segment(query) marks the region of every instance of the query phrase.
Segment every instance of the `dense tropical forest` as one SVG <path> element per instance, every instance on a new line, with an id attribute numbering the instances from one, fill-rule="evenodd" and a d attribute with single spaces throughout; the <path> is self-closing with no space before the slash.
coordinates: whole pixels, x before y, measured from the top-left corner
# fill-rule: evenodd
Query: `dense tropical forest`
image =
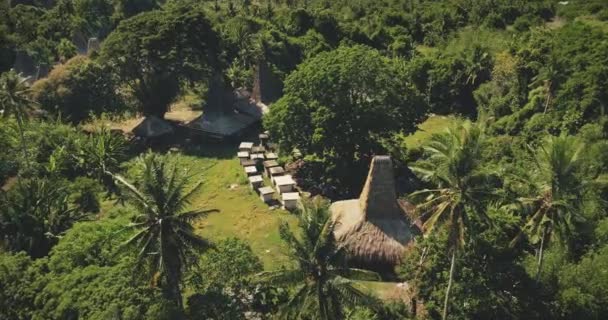
<path id="1" fill-rule="evenodd" d="M 0 319 L 547 319 L 603 319 L 608 312 L 608 84 L 608 1 L 600 0 L 0 0 Z M 365 251 L 365 264 L 353 262 L 352 253 L 341 241 L 332 211 L 342 200 L 380 196 L 369 189 L 394 187 L 401 207 L 386 208 L 371 202 L 356 210 L 404 212 L 412 232 L 399 257 L 386 267 L 372 251 L 382 249 L 380 243 L 358 243 Z M 295 211 L 261 201 L 236 156 L 241 141 L 257 141 L 263 131 L 272 140 L 279 164 L 295 178 L 301 199 Z M 253 100 L 268 109 L 261 119 L 237 135 L 221 139 L 198 134 L 174 116 L 183 114 L 237 116 L 228 97 L 251 91 Z M 141 118 L 168 124 L 169 135 L 142 137 L 124 125 Z M 388 163 L 395 175 L 382 175 Z"/>

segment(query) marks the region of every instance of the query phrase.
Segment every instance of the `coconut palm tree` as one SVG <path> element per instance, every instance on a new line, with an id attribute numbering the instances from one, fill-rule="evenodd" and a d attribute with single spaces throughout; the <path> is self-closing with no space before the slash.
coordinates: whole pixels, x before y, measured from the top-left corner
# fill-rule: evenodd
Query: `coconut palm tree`
<path id="1" fill-rule="evenodd" d="M 531 79 L 530 88 L 537 88 L 541 87 L 545 95 L 545 103 L 543 113 L 546 113 L 551 106 L 553 101 L 554 94 L 563 79 L 563 69 L 560 65 L 557 55 L 552 50 L 543 63 L 535 61 L 530 63 L 530 68 L 538 70 L 536 75 Z"/>
<path id="2" fill-rule="evenodd" d="M 301 210 L 299 227 L 302 233 L 299 240 L 285 223 L 280 226 L 280 236 L 290 249 L 289 255 L 297 264 L 296 268 L 269 272 L 265 272 L 259 275 L 260 281 L 275 285 L 284 285 L 294 289 L 293 294 L 282 310 L 281 316 L 287 319 L 300 319 L 307 317 L 318 319 L 342 319 L 344 315 L 344 306 L 366 305 L 373 308 L 379 305 L 375 298 L 360 290 L 350 279 L 355 278 L 359 279 L 378 280 L 378 275 L 374 272 L 347 267 L 343 262 L 341 248 L 337 247 L 333 234 L 334 225 L 329 216 L 327 203 L 318 199 L 305 203 Z"/>
<path id="3" fill-rule="evenodd" d="M 480 126 L 467 121 L 459 127 L 448 129 L 446 133 L 433 135 L 424 148 L 428 159 L 409 168 L 423 180 L 436 185 L 437 189 L 426 189 L 415 192 L 410 196 L 415 200 L 422 196 L 423 200 L 418 203 L 417 210 L 424 222 L 423 229 L 426 234 L 432 233 L 440 227 L 444 225 L 448 233 L 448 251 L 451 255 L 449 279 L 446 289 L 443 311 L 443 319 L 447 319 L 449 298 L 452 285 L 456 258 L 458 250 L 462 250 L 467 238 L 467 232 L 471 227 L 471 215 L 475 215 L 480 222 L 489 222 L 489 217 L 484 213 L 482 200 L 492 193 L 488 185 L 492 174 L 482 168 L 481 153 L 484 140 L 483 130 Z"/>
<path id="4" fill-rule="evenodd" d="M 124 243 L 124 247 L 136 247 L 138 252 L 137 259 L 142 267 L 146 262 L 151 275 L 153 285 L 159 284 L 167 298 L 173 301 L 179 309 L 183 311 L 183 306 L 180 285 L 183 273 L 188 265 L 192 263 L 196 257 L 195 253 L 203 251 L 213 245 L 209 242 L 195 234 L 191 223 L 197 219 L 217 210 L 208 210 L 188 209 L 192 196 L 201 188 L 201 183 L 196 184 L 190 191 L 185 192 L 188 179 L 178 175 L 176 166 L 168 163 L 166 159 L 150 152 L 139 159 L 141 172 L 136 186 L 130 183 L 120 176 L 114 176 L 118 183 L 123 186 L 127 194 L 127 200 L 137 209 L 137 213 L 132 222 L 127 229 L 136 230 L 135 234 Z"/>
<path id="5" fill-rule="evenodd" d="M 27 83 L 27 79 L 21 77 L 15 72 L 11 70 L 0 76 L 0 107 L 2 111 L 2 115 L 6 117 L 13 115 L 17 122 L 24 159 L 27 164 L 28 158 L 26 144 L 24 134 L 24 123 L 28 118 L 28 112 L 35 103 L 30 97 L 30 88 Z"/>
<path id="6" fill-rule="evenodd" d="M 533 151 L 535 171 L 519 180 L 529 183 L 532 191 L 532 196 L 519 199 L 522 208 L 531 213 L 522 231 L 513 241 L 513 246 L 525 234 L 529 235 L 531 242 L 538 245 L 536 280 L 539 280 L 542 269 L 545 248 L 549 240 L 556 237 L 561 241 L 566 241 L 570 236 L 575 223 L 582 220 L 580 213 L 581 204 L 585 190 L 595 182 L 581 179 L 579 175 L 583 162 L 582 154 L 585 146 L 582 142 L 573 136 L 562 135 L 558 137 L 550 136 Z"/>

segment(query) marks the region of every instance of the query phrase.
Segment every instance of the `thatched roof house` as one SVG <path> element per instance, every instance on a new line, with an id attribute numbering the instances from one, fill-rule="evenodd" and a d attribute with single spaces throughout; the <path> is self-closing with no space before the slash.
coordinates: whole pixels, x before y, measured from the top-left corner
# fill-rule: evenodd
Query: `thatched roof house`
<path id="1" fill-rule="evenodd" d="M 366 182 L 359 199 L 346 200 L 333 203 L 330 208 L 335 225 L 334 234 L 339 244 L 345 247 L 349 261 L 354 265 L 374 269 L 390 269 L 398 263 L 404 254 L 405 249 L 419 230 L 410 220 L 404 204 L 398 201 L 395 189 L 395 181 L 393 173 L 392 160 L 387 156 L 375 156 L 372 161 Z"/>
<path id="2" fill-rule="evenodd" d="M 166 121 L 155 116 L 148 116 L 143 118 L 140 123 L 135 126 L 132 130 L 133 134 L 137 136 L 148 138 L 154 138 L 173 133 L 174 130 L 171 124 Z"/>
<path id="3" fill-rule="evenodd" d="M 268 112 L 268 107 L 262 104 L 250 100 L 250 94 L 246 91 L 241 89 L 229 92 L 217 93 L 221 89 L 216 89 L 216 98 L 211 100 L 208 105 L 203 114 L 186 125 L 193 132 L 220 139 L 237 136 L 262 119 L 264 113 Z"/>

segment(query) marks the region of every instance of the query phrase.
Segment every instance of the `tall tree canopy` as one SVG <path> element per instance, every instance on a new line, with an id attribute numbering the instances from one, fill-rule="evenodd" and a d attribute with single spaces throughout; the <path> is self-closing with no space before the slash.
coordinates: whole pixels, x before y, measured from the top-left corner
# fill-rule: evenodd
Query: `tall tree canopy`
<path id="1" fill-rule="evenodd" d="M 103 46 L 101 56 L 115 71 L 122 83 L 128 86 L 141 105 L 144 114 L 163 117 L 170 103 L 177 95 L 182 81 L 204 80 L 209 78 L 211 66 L 216 64 L 215 56 L 218 44 L 218 39 L 201 7 L 193 4 L 175 5 L 166 5 L 162 10 L 154 10 L 137 15 L 121 22 L 115 31 L 108 36 Z"/>
<path id="2" fill-rule="evenodd" d="M 320 174 L 334 177 L 336 185 L 344 187 L 352 193 L 356 193 L 361 184 L 365 170 L 371 156 L 382 151 L 381 140 L 396 132 L 408 133 L 413 131 L 424 114 L 425 108 L 415 91 L 408 86 L 398 70 L 396 61 L 382 57 L 378 51 L 365 46 L 339 47 L 334 51 L 322 53 L 304 62 L 286 79 L 284 96 L 273 106 L 264 123 L 273 136 L 277 138 L 283 150 L 299 149 L 304 153 L 322 161 L 326 171 Z"/>

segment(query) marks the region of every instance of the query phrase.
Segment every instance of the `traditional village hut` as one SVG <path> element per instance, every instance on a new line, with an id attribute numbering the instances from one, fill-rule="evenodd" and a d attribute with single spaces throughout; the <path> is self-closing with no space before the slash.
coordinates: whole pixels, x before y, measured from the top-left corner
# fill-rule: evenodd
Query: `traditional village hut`
<path id="1" fill-rule="evenodd" d="M 286 192 L 288 193 L 283 193 L 281 196 L 281 202 L 282 204 L 284 209 L 289 210 L 295 210 L 297 207 L 298 202 L 300 198 L 300 196 L 298 192 Z"/>
<path id="2" fill-rule="evenodd" d="M 392 163 L 389 156 L 377 156 L 373 158 L 366 182 L 359 199 L 346 200 L 333 203 L 330 208 L 335 225 L 334 234 L 338 243 L 345 248 L 349 262 L 355 266 L 381 271 L 392 271 L 394 266 L 400 261 L 406 248 L 411 242 L 418 229 L 410 220 L 403 204 L 398 201 L 396 194 Z"/>
<path id="3" fill-rule="evenodd" d="M 272 187 L 262 187 L 258 189 L 259 195 L 260 193 L 260 198 L 263 202 L 268 203 L 273 200 L 272 199 L 273 195 L 275 191 L 274 190 Z"/>
<path id="4" fill-rule="evenodd" d="M 148 138 L 157 138 L 161 136 L 173 133 L 174 131 L 173 127 L 166 121 L 155 116 L 148 116 L 143 118 L 140 123 L 135 126 L 132 130 L 133 134 L 137 136 Z"/>
<path id="5" fill-rule="evenodd" d="M 274 178 L 274 182 L 276 186 L 279 193 L 280 194 L 292 192 L 294 190 L 296 183 L 293 179 L 291 175 L 286 175 L 282 176 L 278 176 Z"/>
<path id="6" fill-rule="evenodd" d="M 256 190 L 262 186 L 263 182 L 263 177 L 260 175 L 253 175 L 255 176 L 251 176 L 248 178 L 251 188 L 254 190 Z"/>

